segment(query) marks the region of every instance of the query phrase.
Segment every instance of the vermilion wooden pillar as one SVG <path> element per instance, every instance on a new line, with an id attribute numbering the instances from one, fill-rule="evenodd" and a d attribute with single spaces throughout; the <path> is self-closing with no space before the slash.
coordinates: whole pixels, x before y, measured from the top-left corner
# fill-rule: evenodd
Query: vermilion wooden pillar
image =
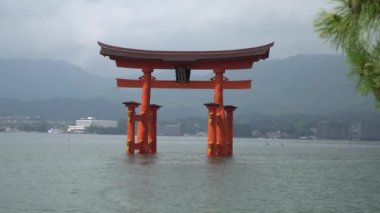
<path id="1" fill-rule="evenodd" d="M 215 76 L 214 81 L 215 81 L 214 92 L 214 102 L 218 104 L 223 105 L 223 75 L 225 71 L 224 69 L 214 69 Z"/>
<path id="2" fill-rule="evenodd" d="M 149 153 L 153 153 L 153 154 L 157 152 L 157 111 L 161 106 L 153 104 L 151 104 L 150 107 L 150 112 L 149 131 L 149 142 L 148 140 L 149 146 Z"/>
<path id="3" fill-rule="evenodd" d="M 233 154 L 233 113 L 234 111 L 237 107 L 230 105 L 225 105 L 224 108 L 226 112 L 226 135 L 225 133 L 226 141 L 226 148 L 224 154 L 226 156 L 232 156 Z"/>
<path id="4" fill-rule="evenodd" d="M 223 107 L 223 91 L 224 87 L 223 83 L 224 81 L 224 74 L 225 70 L 220 68 L 216 69 L 214 69 L 215 76 L 214 81 L 215 81 L 214 92 L 214 101 L 215 103 L 221 105 L 217 108 L 216 112 L 216 116 L 217 120 L 216 125 L 216 149 L 215 151 L 217 156 L 222 156 L 226 148 L 225 131 L 225 113 Z"/>
<path id="5" fill-rule="evenodd" d="M 136 115 L 135 110 L 140 104 L 136 102 L 124 102 L 123 104 L 128 108 L 127 117 L 127 133 L 126 150 L 126 154 L 134 154 L 135 146 L 135 127 Z"/>
<path id="6" fill-rule="evenodd" d="M 216 133 L 217 117 L 216 119 L 217 110 L 220 106 L 220 104 L 212 103 L 206 103 L 205 105 L 208 109 L 208 128 L 207 155 L 208 156 L 210 157 L 217 156 L 216 147 Z"/>
<path id="7" fill-rule="evenodd" d="M 149 153 L 148 134 L 149 116 L 150 112 L 149 108 L 150 106 L 151 84 L 151 74 L 154 70 L 151 68 L 143 68 L 142 71 L 143 71 L 143 75 L 142 79 L 143 83 L 142 87 L 141 106 L 141 111 L 140 113 L 141 119 L 138 125 L 138 136 L 137 138 L 140 149 L 139 148 L 139 153 Z"/>

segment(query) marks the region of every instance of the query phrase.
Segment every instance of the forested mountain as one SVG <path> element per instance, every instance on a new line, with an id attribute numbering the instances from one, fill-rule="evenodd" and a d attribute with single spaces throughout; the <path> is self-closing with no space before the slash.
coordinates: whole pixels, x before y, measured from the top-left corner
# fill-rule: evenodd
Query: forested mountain
<path id="1" fill-rule="evenodd" d="M 117 91 L 114 80 L 111 78 L 105 78 L 89 74 L 77 66 L 71 64 L 63 61 L 41 60 L 17 58 L 18 59 L 0 59 L 0 98 L 8 98 L 22 100 L 31 100 L 57 98 L 75 98 L 80 99 L 84 98 L 103 97 L 114 96 L 113 91 Z"/>

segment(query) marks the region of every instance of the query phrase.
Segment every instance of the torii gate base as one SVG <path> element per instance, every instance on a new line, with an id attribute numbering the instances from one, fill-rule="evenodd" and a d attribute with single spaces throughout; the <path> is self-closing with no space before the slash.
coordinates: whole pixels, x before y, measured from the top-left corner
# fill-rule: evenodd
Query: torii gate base
<path id="1" fill-rule="evenodd" d="M 135 121 L 143 121 L 142 116 L 136 114 L 135 110 L 140 104 L 136 102 L 124 102 L 123 104 L 127 107 L 128 111 L 127 118 L 127 129 L 126 154 L 134 154 L 135 149 L 140 153 L 149 153 L 153 154 L 157 152 L 157 111 L 161 106 L 153 104 L 149 106 L 148 127 L 148 131 L 144 130 L 145 132 L 142 134 L 148 134 L 148 140 L 139 140 L 138 143 L 135 143 Z"/>
<path id="2" fill-rule="evenodd" d="M 233 152 L 233 112 L 237 107 L 229 105 L 223 107 L 222 105 L 215 103 L 208 103 L 204 105 L 208 108 L 208 138 L 207 155 L 211 157 L 216 156 L 232 156 Z"/>
<path id="3" fill-rule="evenodd" d="M 222 105 L 214 103 L 208 103 L 204 105 L 208 108 L 208 137 L 207 154 L 209 157 L 218 156 L 232 156 L 233 152 L 233 112 L 237 107 L 229 105 L 223 107 Z M 124 102 L 123 104 L 127 107 L 128 111 L 127 118 L 127 131 L 126 150 L 126 154 L 134 154 L 136 149 L 140 153 L 148 153 L 153 154 L 157 152 L 157 111 L 160 107 L 160 106 L 152 104 L 149 109 L 150 114 L 148 124 L 148 141 L 142 140 L 135 144 L 135 121 L 142 121 L 141 115 L 136 115 L 136 109 L 140 104 L 136 102 Z"/>
<path id="4" fill-rule="evenodd" d="M 117 79 L 117 83 L 118 87 L 123 87 L 142 88 L 141 103 L 140 114 L 136 114 L 136 110 L 140 105 L 140 103 L 134 102 L 123 102 L 128 109 L 127 126 L 126 154 L 132 154 L 136 151 L 141 154 L 155 154 L 157 151 L 157 112 L 160 107 L 159 105 L 150 104 L 151 88 L 186 89 L 214 89 L 214 102 L 205 104 L 208 110 L 208 122 L 207 155 L 211 157 L 218 156 L 232 156 L 233 152 L 233 112 L 237 107 L 223 104 L 223 89 L 251 89 L 251 80 L 230 81 L 223 75 L 227 69 L 247 69 L 252 68 L 254 62 L 264 59 L 269 58 L 269 50 L 273 45 L 273 43 L 258 47 L 237 50 L 217 51 L 191 51 L 187 52 L 173 51 L 153 51 L 122 48 L 108 45 L 98 42 L 101 47 L 100 53 L 105 56 L 109 56 L 111 60 L 116 60 L 116 66 L 130 68 L 142 68 L 143 76 L 136 80 L 126 79 Z M 190 73 L 191 69 L 198 70 L 212 69 L 215 75 L 210 81 L 190 81 Z M 176 81 L 164 80 L 157 80 L 152 75 L 154 69 L 176 69 Z M 138 122 L 137 141 L 135 141 L 135 123 Z"/>

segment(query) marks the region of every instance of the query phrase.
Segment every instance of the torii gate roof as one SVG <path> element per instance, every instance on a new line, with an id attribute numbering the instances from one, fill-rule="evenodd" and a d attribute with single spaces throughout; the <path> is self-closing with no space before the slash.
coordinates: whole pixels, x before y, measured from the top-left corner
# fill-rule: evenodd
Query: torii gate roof
<path id="1" fill-rule="evenodd" d="M 99 42 L 98 43 L 101 48 L 100 54 L 104 56 L 109 56 L 110 59 L 115 60 L 118 67 L 137 68 L 171 69 L 178 67 L 186 67 L 192 69 L 213 69 L 217 68 L 230 69 L 247 69 L 251 68 L 254 62 L 268 58 L 270 49 L 274 44 L 274 42 L 261 46 L 249 48 L 232 50 L 212 51 L 167 51 L 145 50 L 125 48 L 113 46 Z"/>

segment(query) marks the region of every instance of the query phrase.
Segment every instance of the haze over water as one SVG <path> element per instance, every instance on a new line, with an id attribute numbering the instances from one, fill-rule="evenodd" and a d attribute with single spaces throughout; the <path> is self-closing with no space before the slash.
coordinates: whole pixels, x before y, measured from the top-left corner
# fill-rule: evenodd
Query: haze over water
<path id="1" fill-rule="evenodd" d="M 380 212 L 380 143 L 371 142 L 323 141 L 283 141 L 283 147 L 280 140 L 270 140 L 267 146 L 267 140 L 249 139 L 235 139 L 234 157 L 208 159 L 205 154 L 206 138 L 168 137 L 158 137 L 158 155 L 144 155 L 124 156 L 124 136 L 72 135 L 60 135 L 9 133 L 1 133 L 0 138 L 0 212 Z"/>

